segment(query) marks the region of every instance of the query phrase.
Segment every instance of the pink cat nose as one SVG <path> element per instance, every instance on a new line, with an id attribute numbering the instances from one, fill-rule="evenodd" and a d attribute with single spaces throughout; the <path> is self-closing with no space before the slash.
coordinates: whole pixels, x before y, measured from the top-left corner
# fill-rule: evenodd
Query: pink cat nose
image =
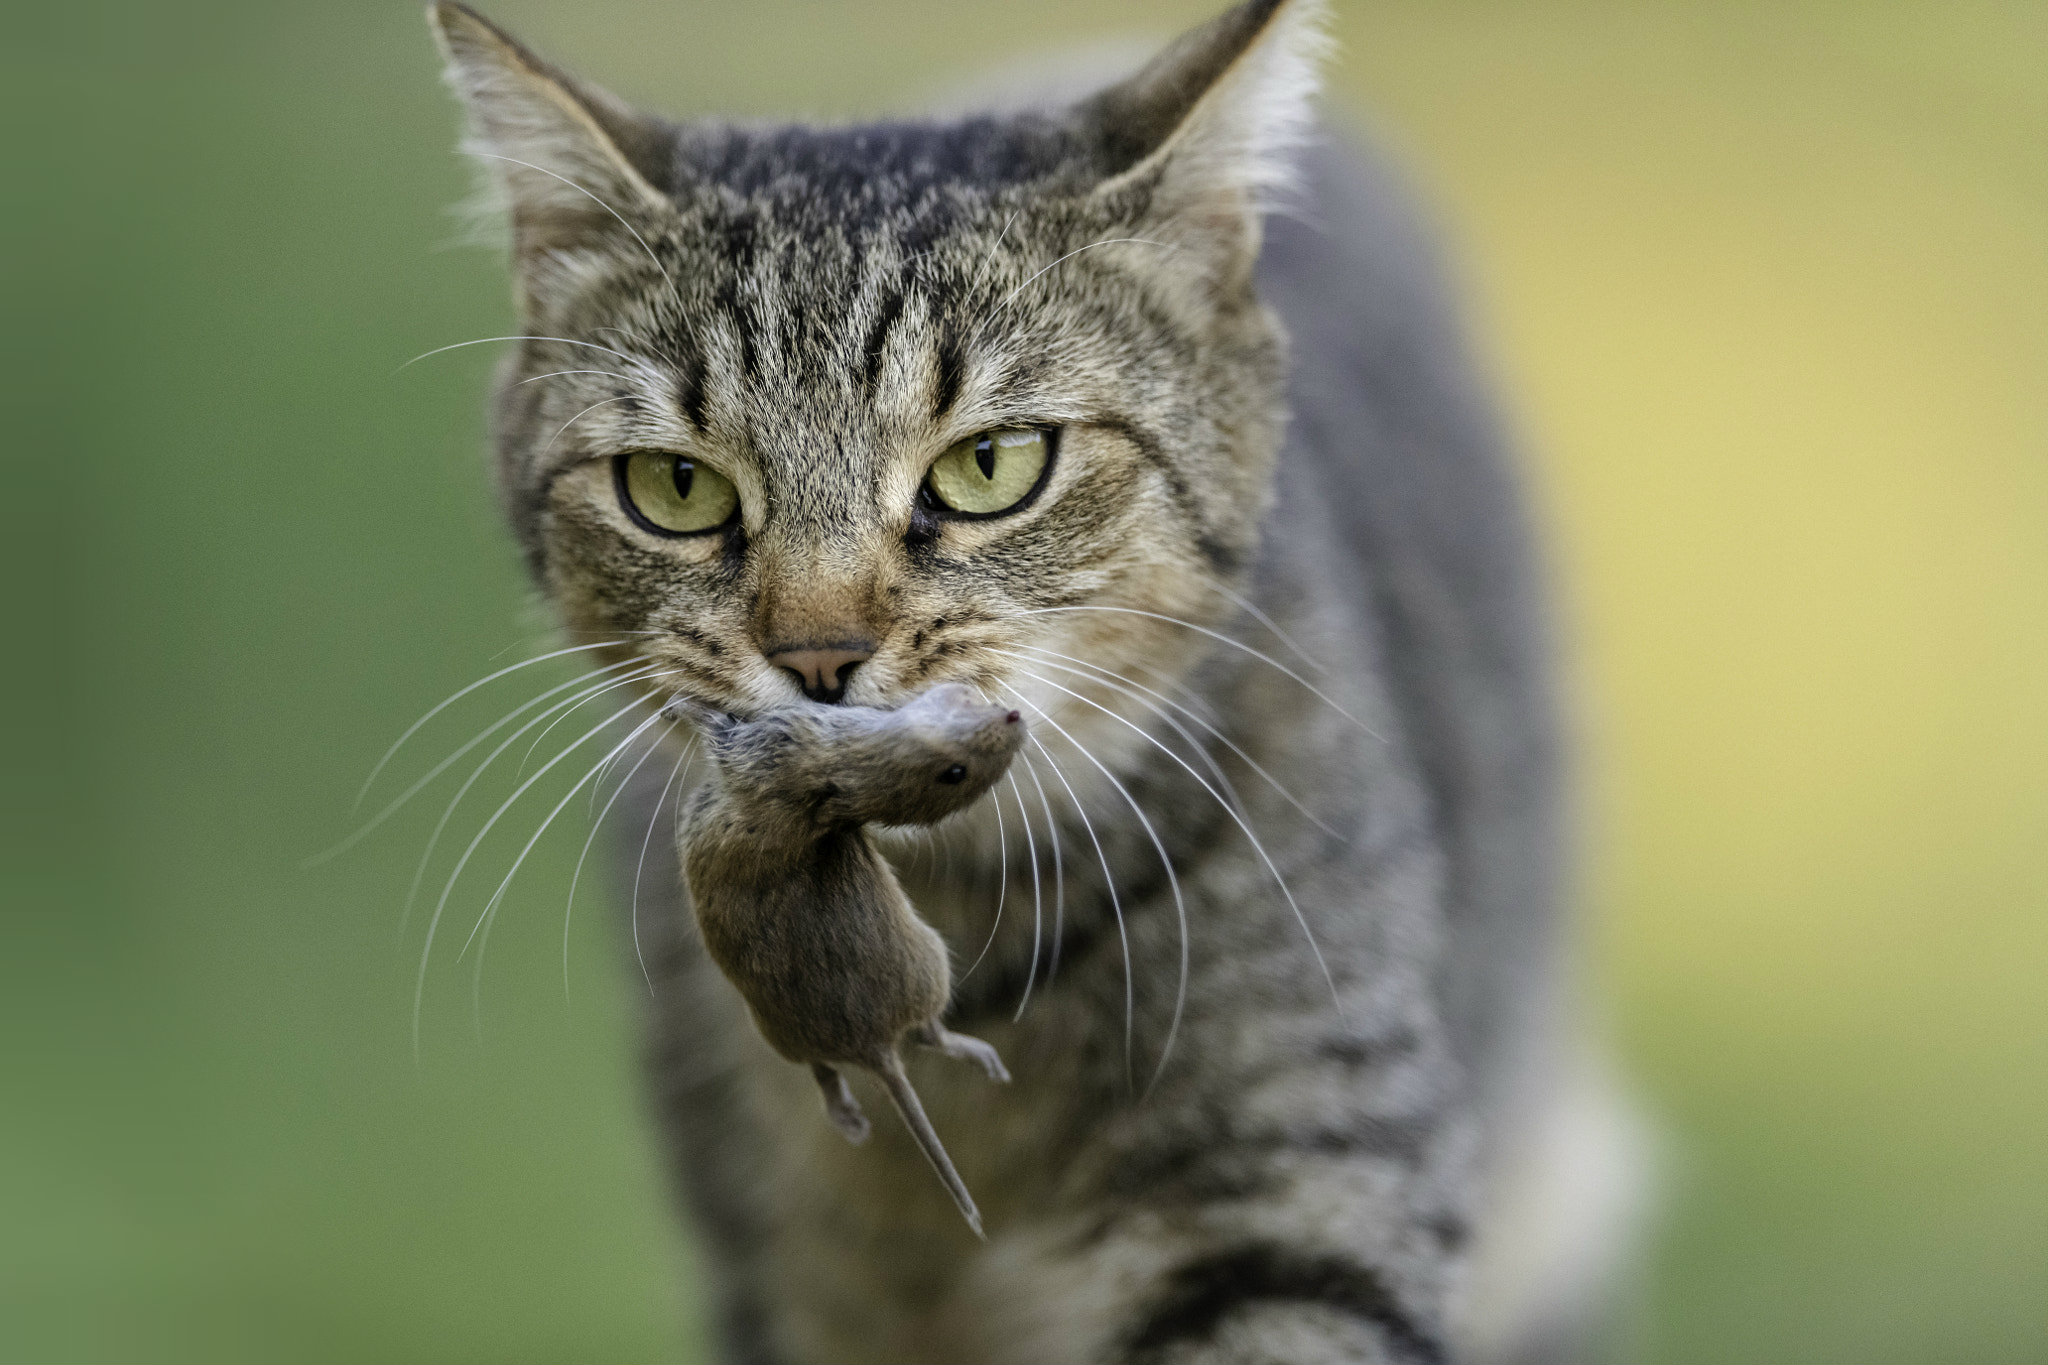
<path id="1" fill-rule="evenodd" d="M 874 648 L 869 641 L 846 641 L 827 646 L 807 646 L 783 649 L 767 653 L 767 657 L 772 664 L 795 675 L 809 699 L 822 702 L 837 702 L 842 698 L 847 678 L 856 666 L 873 656 Z"/>

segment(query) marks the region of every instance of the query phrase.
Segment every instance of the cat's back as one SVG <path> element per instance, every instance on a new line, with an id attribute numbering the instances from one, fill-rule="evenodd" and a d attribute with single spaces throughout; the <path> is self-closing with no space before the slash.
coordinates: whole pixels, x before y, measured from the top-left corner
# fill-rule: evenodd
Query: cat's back
<path id="1" fill-rule="evenodd" d="M 1554 933 L 1561 787 L 1543 582 L 1518 469 L 1462 329 L 1430 223 L 1388 157 L 1346 132 L 1326 128 L 1299 158 L 1301 186 L 1268 223 L 1259 268 L 1260 294 L 1282 319 L 1290 339 L 1289 422 L 1266 554 L 1317 558 L 1311 577 L 1340 585 L 1341 608 L 1371 637 L 1442 832 L 1450 885 L 1450 939 L 1442 985 L 1460 1051 L 1482 1078 L 1514 1069 L 1500 1042 L 1522 1030 L 1540 998 Z"/>

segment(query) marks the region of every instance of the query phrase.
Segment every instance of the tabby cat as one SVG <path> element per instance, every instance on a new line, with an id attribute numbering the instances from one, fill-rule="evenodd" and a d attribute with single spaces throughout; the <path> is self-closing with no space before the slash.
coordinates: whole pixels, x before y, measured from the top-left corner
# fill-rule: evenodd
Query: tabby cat
<path id="1" fill-rule="evenodd" d="M 1452 321 L 1423 231 L 1385 168 L 1316 126 L 1311 104 L 1324 15 L 1318 0 L 1249 0 L 1176 41 L 1130 77 L 1069 99 L 1049 74 L 1035 104 L 967 117 L 824 128 L 662 120 L 560 70 L 458 3 L 430 13 L 479 158 L 508 213 L 522 325 L 497 383 L 493 430 L 504 505 L 534 577 L 573 636 L 592 643 L 651 704 L 679 693 L 746 717 L 842 701 L 886 707 L 949 680 L 1021 708 L 1035 736 L 1006 781 L 934 840 L 886 836 L 905 889 L 957 955 L 951 1025 L 995 1043 L 1017 1078 L 1003 1090 L 945 1063 L 913 1062 L 915 1081 L 988 1220 L 977 1245 L 896 1125 L 855 1149 L 822 1119 L 813 1080 L 772 1053 L 704 956 L 659 826 L 691 782 L 687 732 L 646 725 L 629 754 L 623 866 L 653 987 L 651 1076 L 663 1133 L 704 1249 L 725 1354 L 734 1361 L 1522 1361 L 1578 1359 L 1589 1349 L 1617 1149 L 1571 1058 L 1560 918 L 1561 767 L 1538 573 L 1502 440 Z"/>

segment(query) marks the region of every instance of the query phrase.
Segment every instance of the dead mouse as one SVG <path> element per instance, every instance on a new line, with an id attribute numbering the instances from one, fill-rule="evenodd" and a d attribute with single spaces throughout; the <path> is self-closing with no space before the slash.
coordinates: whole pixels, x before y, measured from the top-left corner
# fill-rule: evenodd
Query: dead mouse
<path id="1" fill-rule="evenodd" d="M 865 825 L 930 825 L 967 807 L 1001 778 L 1026 736 L 1020 713 L 984 702 L 964 684 L 941 684 L 895 710 L 814 705 L 748 722 L 681 700 L 667 710 L 697 724 L 714 775 L 691 795 L 679 820 L 678 846 L 702 937 L 712 958 L 745 999 L 762 1036 L 785 1058 L 811 1066 L 833 1123 L 853 1143 L 865 1140 L 869 1125 L 838 1067 L 862 1066 L 880 1078 L 911 1132 L 978 1237 L 981 1218 L 904 1072 L 898 1048 L 906 1039 L 980 1065 L 994 1081 L 1010 1079 L 994 1047 L 941 1025 L 951 992 L 950 962 L 943 938 L 919 918 L 890 866 L 866 834 Z"/>

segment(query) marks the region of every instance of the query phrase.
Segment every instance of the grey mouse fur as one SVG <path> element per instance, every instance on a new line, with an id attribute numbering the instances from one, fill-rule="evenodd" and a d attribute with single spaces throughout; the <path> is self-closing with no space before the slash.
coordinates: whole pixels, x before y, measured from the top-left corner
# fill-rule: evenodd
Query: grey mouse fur
<path id="1" fill-rule="evenodd" d="M 832 1121 L 851 1142 L 864 1141 L 869 1125 L 839 1068 L 861 1066 L 879 1077 L 914 1137 L 978 1237 L 981 1218 L 904 1072 L 899 1049 L 906 1039 L 980 1065 L 994 1081 L 1010 1079 L 993 1046 L 942 1026 L 952 987 L 946 943 L 917 913 L 865 830 L 866 825 L 930 825 L 971 805 L 1003 775 L 1026 736 L 1020 713 L 985 703 L 963 684 L 934 687 L 896 710 L 814 705 L 747 722 L 683 701 L 669 709 L 696 722 L 714 774 L 687 801 L 679 823 L 679 851 L 707 952 L 746 1000 L 761 1035 L 785 1058 L 811 1066 Z"/>

